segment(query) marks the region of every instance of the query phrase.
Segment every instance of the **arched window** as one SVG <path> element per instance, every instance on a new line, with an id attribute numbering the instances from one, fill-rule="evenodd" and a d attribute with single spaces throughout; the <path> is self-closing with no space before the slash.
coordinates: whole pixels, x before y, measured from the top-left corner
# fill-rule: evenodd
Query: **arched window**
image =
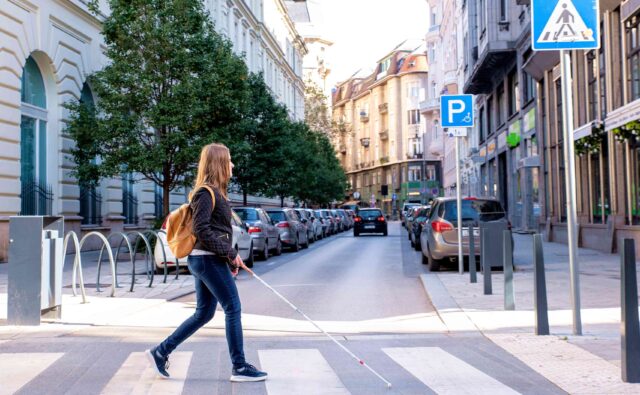
<path id="1" fill-rule="evenodd" d="M 39 68 L 33 57 L 28 57 L 22 75 L 21 100 L 21 215 L 50 215 L 52 210 L 52 202 L 53 198 L 51 189 L 47 184 L 47 136 L 46 132 L 47 120 L 47 109 L 45 85 Z"/>
<path id="2" fill-rule="evenodd" d="M 100 225 L 102 220 L 101 213 L 102 198 L 95 186 L 90 185 L 80 184 L 80 214 L 83 218 L 81 223 L 84 225 Z M 93 95 L 90 88 L 87 83 L 85 83 L 81 92 L 80 103 L 90 108 L 94 108 L 94 102 Z"/>

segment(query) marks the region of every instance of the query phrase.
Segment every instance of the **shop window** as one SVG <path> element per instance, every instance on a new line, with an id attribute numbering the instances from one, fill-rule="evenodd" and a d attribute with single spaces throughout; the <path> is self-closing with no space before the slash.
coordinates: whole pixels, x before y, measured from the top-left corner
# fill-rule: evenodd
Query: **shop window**
<path id="1" fill-rule="evenodd" d="M 426 168 L 426 179 L 429 181 L 433 181 L 437 180 L 437 173 L 436 166 L 434 165 L 427 165 Z"/>
<path id="2" fill-rule="evenodd" d="M 607 140 L 603 139 L 601 146 L 600 152 L 590 154 L 590 170 L 591 168 L 590 180 L 592 187 L 591 206 L 593 222 L 599 224 L 606 223 L 608 215 L 611 213 L 610 209 L 609 184 L 608 179 L 609 175 L 608 160 L 608 147 Z"/>
<path id="3" fill-rule="evenodd" d="M 484 107 L 480 109 L 478 121 L 479 135 L 479 140 L 481 144 L 485 141 L 487 133 L 486 134 L 485 115 L 485 109 Z"/>
<path id="4" fill-rule="evenodd" d="M 513 115 L 518 111 L 519 95 L 519 90 L 518 75 L 514 69 L 509 75 L 508 80 L 508 89 L 509 87 L 508 96 L 508 114 L 510 118 Z"/>
<path id="5" fill-rule="evenodd" d="M 631 199 L 630 205 L 631 211 L 631 223 L 634 225 L 640 225 L 640 142 L 634 140 L 630 142 L 630 168 L 627 170 L 631 172 L 631 184 L 627 186 L 632 190 L 629 191 Z"/>

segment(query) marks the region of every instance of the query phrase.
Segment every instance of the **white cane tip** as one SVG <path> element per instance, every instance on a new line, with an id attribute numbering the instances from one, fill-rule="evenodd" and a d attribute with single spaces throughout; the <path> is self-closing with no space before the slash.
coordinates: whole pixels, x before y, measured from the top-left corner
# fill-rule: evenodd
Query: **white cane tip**
<path id="1" fill-rule="evenodd" d="M 392 384 L 390 383 L 388 383 L 387 386 L 388 389 L 391 389 L 392 388 Z"/>

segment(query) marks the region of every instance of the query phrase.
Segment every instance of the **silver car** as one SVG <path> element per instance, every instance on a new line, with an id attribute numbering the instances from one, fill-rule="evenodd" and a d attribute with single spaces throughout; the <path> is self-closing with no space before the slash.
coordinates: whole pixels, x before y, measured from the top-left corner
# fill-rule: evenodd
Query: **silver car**
<path id="1" fill-rule="evenodd" d="M 458 255 L 457 210 L 457 202 L 455 198 L 438 198 L 433 202 L 427 224 L 423 228 L 420 239 L 422 254 L 422 263 L 428 265 L 430 271 L 438 271 L 443 264 L 456 260 Z M 473 225 L 473 233 L 475 246 L 480 246 L 480 232 L 479 228 L 480 222 L 504 222 L 510 228 L 506 213 L 500 202 L 495 199 L 484 199 L 467 198 L 462 201 L 463 238 L 462 242 L 464 257 L 469 255 L 469 235 L 468 227 Z"/>
<path id="2" fill-rule="evenodd" d="M 321 222 L 319 217 L 316 215 L 315 211 L 310 209 L 306 209 L 305 211 L 309 214 L 309 217 L 312 223 L 314 232 L 314 238 L 315 240 L 319 240 L 323 238 L 324 237 L 323 232 L 323 227 L 322 222 Z"/>
<path id="3" fill-rule="evenodd" d="M 315 217 L 319 220 L 317 221 L 321 224 L 322 234 L 322 238 L 328 237 L 331 233 L 331 224 L 328 218 L 325 217 L 322 210 L 316 210 L 314 211 Z"/>
<path id="4" fill-rule="evenodd" d="M 254 252 L 258 253 L 263 260 L 267 260 L 271 253 L 277 256 L 281 254 L 282 248 L 282 244 L 280 240 L 280 234 L 278 230 L 271 219 L 263 209 L 254 207 L 238 207 L 233 209 L 243 221 L 249 225 L 248 233 L 252 236 Z"/>
<path id="5" fill-rule="evenodd" d="M 306 229 L 300 220 L 295 210 L 287 208 L 283 208 L 279 209 L 267 209 L 266 212 L 274 223 L 280 233 L 280 238 L 283 245 L 290 248 L 294 251 L 299 251 L 301 247 L 306 249 L 309 245 L 309 242 Z"/>
<path id="6" fill-rule="evenodd" d="M 312 243 L 316 241 L 315 232 L 311 217 L 308 212 L 304 209 L 295 209 L 295 211 L 300 219 L 300 220 L 306 229 L 309 242 Z"/>

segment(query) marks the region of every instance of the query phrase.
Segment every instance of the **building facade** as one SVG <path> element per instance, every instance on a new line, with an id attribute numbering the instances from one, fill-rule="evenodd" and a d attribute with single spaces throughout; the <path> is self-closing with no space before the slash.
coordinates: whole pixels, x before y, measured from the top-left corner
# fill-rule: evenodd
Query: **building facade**
<path id="1" fill-rule="evenodd" d="M 88 76 L 100 69 L 108 62 L 101 33 L 102 21 L 89 11 L 85 0 L 7 0 L 0 3 L 0 40 L 2 47 L 0 58 L 0 179 L 0 262 L 7 258 L 9 217 L 21 214 L 64 215 L 66 229 L 81 233 L 96 230 L 106 233 L 147 227 L 161 216 L 162 192 L 150 182 L 135 175 L 124 175 L 120 178 L 103 180 L 97 188 L 81 188 L 70 173 L 74 165 L 69 159 L 68 153 L 74 142 L 64 135 L 64 124 L 67 114 L 62 104 L 72 100 L 96 101 L 86 80 Z M 275 97 L 286 105 L 292 119 L 304 119 L 304 86 L 302 78 L 302 58 L 306 53 L 306 49 L 287 13 L 283 0 L 206 0 L 205 4 L 214 19 L 216 29 L 231 39 L 238 54 L 243 54 L 251 71 L 262 71 Z M 174 207 L 185 201 L 186 191 L 175 191 L 170 198 Z M 254 203 L 270 204 L 268 199 L 251 197 Z M 107 14 L 106 1 L 101 1 L 102 11 Z M 241 202 L 241 194 L 231 196 Z"/>
<path id="2" fill-rule="evenodd" d="M 383 208 L 386 214 L 394 214 L 406 202 L 427 202 L 439 193 L 441 184 L 441 166 L 438 158 L 424 151 L 426 135 L 425 123 L 420 111 L 420 103 L 424 101 L 428 80 L 428 68 L 426 56 L 421 49 L 397 49 L 380 60 L 371 75 L 363 77 L 354 77 L 338 85 L 333 95 L 333 120 L 338 126 L 339 132 L 334 142 L 351 187 L 348 199 L 366 206 L 370 205 Z"/>

